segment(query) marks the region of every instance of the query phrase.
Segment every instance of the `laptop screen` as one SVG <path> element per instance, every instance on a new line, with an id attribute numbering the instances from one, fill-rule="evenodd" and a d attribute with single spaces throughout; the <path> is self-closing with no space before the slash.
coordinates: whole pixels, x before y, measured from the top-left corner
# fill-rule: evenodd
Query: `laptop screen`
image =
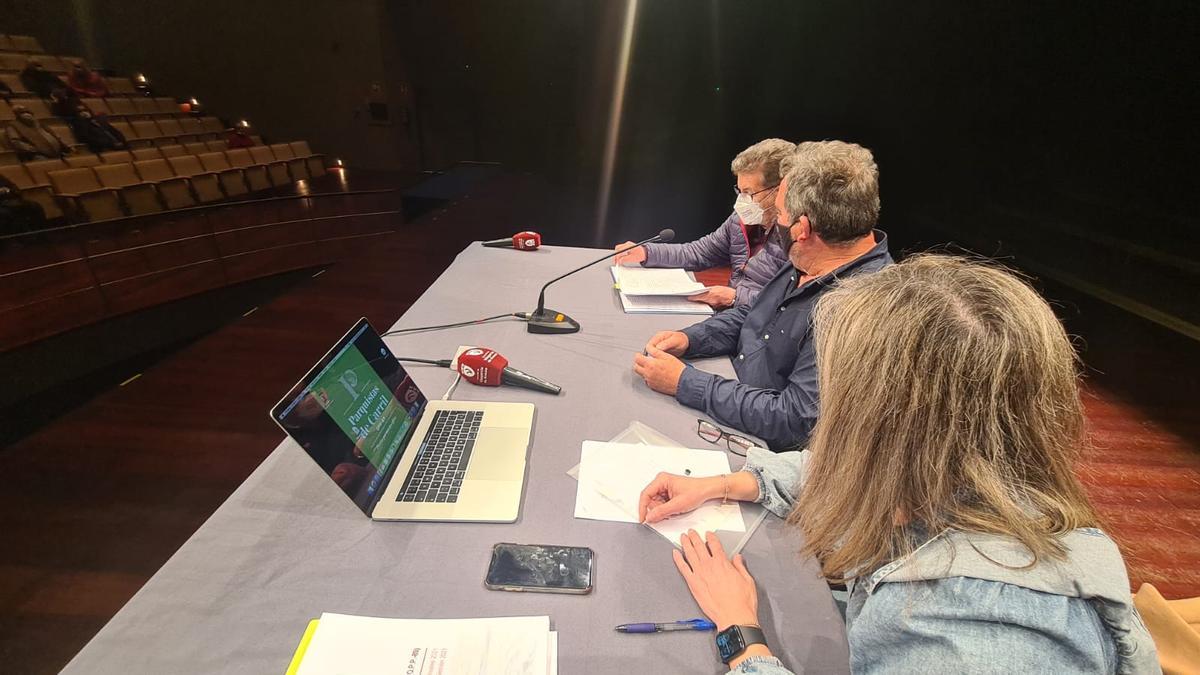
<path id="1" fill-rule="evenodd" d="M 305 377 L 270 413 L 284 429 L 366 514 L 383 488 L 390 468 L 395 465 L 427 401 L 419 389 L 366 320 L 362 319 Z"/>

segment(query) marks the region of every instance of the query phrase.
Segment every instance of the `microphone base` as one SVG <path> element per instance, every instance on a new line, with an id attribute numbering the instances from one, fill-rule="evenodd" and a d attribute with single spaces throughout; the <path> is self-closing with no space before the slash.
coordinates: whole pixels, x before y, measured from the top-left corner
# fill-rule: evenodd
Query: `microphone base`
<path id="1" fill-rule="evenodd" d="M 551 309 L 544 309 L 540 311 L 536 311 L 531 314 L 527 324 L 528 333 L 549 334 L 566 334 L 579 332 L 580 324 L 565 314 Z"/>

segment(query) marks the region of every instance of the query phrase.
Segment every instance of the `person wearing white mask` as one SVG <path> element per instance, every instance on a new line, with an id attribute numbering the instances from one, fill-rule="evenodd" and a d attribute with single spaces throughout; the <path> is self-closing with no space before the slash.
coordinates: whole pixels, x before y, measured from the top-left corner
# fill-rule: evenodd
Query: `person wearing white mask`
<path id="1" fill-rule="evenodd" d="M 780 162 L 797 147 L 789 141 L 774 138 L 761 141 L 740 152 L 731 163 L 731 170 L 736 178 L 734 211 L 717 230 L 696 241 L 679 244 L 649 244 L 632 249 L 615 257 L 616 264 L 640 264 L 644 267 L 664 267 L 697 270 L 726 266 L 731 268 L 730 286 L 711 286 L 706 293 L 689 298 L 718 309 L 751 304 L 762 289 L 790 260 L 779 238 L 772 236 L 776 220 L 774 198 L 780 182 Z M 619 249 L 633 246 L 635 242 L 626 242 L 614 248 Z"/>

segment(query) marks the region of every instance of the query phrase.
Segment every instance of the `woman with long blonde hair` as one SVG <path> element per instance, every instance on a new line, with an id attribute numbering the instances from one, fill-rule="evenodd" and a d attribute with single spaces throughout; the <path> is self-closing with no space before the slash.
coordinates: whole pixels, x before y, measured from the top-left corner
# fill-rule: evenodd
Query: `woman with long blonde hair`
<path id="1" fill-rule="evenodd" d="M 925 254 L 873 274 L 848 279 L 822 299 L 813 320 L 817 344 L 821 413 L 807 450 L 778 454 L 752 449 L 741 472 L 701 479 L 661 474 L 642 492 L 641 515 L 649 523 L 691 510 L 711 498 L 756 501 L 800 528 L 806 554 L 816 556 L 827 579 L 847 582 L 850 593 L 845 616 L 852 672 L 1159 672 L 1154 645 L 1132 605 L 1124 563 L 1115 544 L 1103 532 L 1073 469 L 1084 440 L 1075 353 L 1061 324 L 1035 290 L 1005 270 L 948 256 Z M 789 673 L 772 654 L 757 624 L 757 589 L 740 556 L 727 560 L 717 537 L 685 534 L 674 560 L 702 610 L 716 623 L 724 660 L 736 673 Z"/>

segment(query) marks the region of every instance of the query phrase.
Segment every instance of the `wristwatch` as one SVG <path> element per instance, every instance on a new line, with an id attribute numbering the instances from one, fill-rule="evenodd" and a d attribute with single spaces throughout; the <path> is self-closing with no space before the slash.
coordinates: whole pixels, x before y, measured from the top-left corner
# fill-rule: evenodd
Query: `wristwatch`
<path id="1" fill-rule="evenodd" d="M 747 625 L 733 625 L 718 633 L 716 637 L 716 643 L 722 662 L 727 665 L 750 645 L 755 644 L 766 644 L 765 635 L 759 626 Z"/>

